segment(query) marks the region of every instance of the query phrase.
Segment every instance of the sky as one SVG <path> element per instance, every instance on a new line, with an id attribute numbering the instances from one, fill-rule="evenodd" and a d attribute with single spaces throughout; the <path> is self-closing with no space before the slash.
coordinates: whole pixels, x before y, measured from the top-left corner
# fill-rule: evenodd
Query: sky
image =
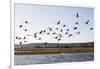
<path id="1" fill-rule="evenodd" d="M 51 33 L 55 32 L 60 33 L 63 35 L 63 36 L 60 42 L 58 43 L 66 43 L 88 42 L 94 41 L 94 30 L 90 30 L 91 26 L 93 29 L 94 23 L 94 9 L 92 8 L 75 7 L 61 6 L 49 6 L 43 5 L 21 4 L 15 4 L 15 37 L 18 36 L 22 38 L 27 35 L 28 34 L 34 35 L 35 32 L 37 32 L 37 33 L 41 31 L 42 30 L 49 28 L 47 27 L 52 27 L 54 29 Z M 22 41 L 24 45 L 24 43 L 25 40 L 28 41 L 25 43 L 40 43 L 44 42 L 53 43 L 57 43 L 59 42 L 55 39 L 54 40 L 55 35 L 50 34 L 50 35 L 43 34 L 41 35 L 37 35 L 43 39 L 39 40 L 38 40 L 31 36 L 27 37 L 24 41 L 23 38 L 22 40 L 16 40 L 15 38 L 15 44 L 20 44 L 18 43 Z M 69 38 L 68 39 L 68 35 L 65 35 L 66 29 L 70 28 L 68 29 L 70 29 L 69 33 L 73 34 L 73 36 Z M 59 28 L 59 29 L 63 28 L 63 32 L 62 34 L 60 31 L 56 31 L 55 28 Z M 76 30 L 74 30 L 72 29 L 76 26 L 79 28 Z M 79 18 L 76 18 L 76 13 L 78 13 L 79 14 Z M 89 24 L 88 25 L 84 23 L 88 20 L 89 20 Z M 59 21 L 62 23 L 59 25 L 57 25 L 58 20 Z M 65 24 L 66 26 L 66 28 L 64 28 L 61 26 Z M 19 25 L 23 25 L 23 26 L 20 30 Z M 79 35 L 74 32 L 77 32 L 80 31 L 80 34 Z M 74 24 L 76 23 L 74 22 L 79 22 L 79 25 Z M 26 31 L 25 33 L 24 29 L 28 29 L 27 33 Z M 28 22 L 28 24 L 25 24 L 26 19 Z"/>

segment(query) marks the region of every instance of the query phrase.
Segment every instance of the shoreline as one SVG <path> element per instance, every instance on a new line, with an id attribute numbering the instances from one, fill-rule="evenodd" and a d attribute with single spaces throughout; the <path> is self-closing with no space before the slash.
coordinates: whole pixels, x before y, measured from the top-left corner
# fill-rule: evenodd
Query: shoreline
<path id="1" fill-rule="evenodd" d="M 94 52 L 94 48 L 33 48 L 31 49 L 21 49 L 23 50 L 19 49 L 15 49 L 15 53 L 13 54 L 18 55 L 33 55 L 36 54 L 34 55 L 39 54 L 53 54 L 66 53 L 83 53 Z"/>

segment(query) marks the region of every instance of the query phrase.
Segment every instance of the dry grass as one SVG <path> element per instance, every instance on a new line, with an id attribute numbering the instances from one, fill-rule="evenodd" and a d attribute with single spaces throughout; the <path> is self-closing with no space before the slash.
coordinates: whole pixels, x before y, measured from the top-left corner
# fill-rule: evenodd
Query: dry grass
<path id="1" fill-rule="evenodd" d="M 15 55 L 24 55 L 37 54 L 50 54 L 63 53 L 79 53 L 90 52 L 94 52 L 94 48 L 39 48 L 27 49 L 23 48 L 25 49 L 17 49 L 16 47 L 15 51 Z"/>

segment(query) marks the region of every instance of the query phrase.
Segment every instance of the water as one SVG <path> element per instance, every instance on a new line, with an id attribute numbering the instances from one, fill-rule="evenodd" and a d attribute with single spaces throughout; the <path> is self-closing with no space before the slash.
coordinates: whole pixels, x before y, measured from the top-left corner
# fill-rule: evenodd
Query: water
<path id="1" fill-rule="evenodd" d="M 88 61 L 93 61 L 94 59 L 94 53 L 92 52 L 90 53 L 66 53 L 62 54 L 64 53 L 58 54 L 52 54 L 38 55 L 15 55 L 14 60 L 14 64 L 17 65 L 22 65 L 35 64 L 42 64 L 53 63 L 66 62 L 75 62 Z"/>

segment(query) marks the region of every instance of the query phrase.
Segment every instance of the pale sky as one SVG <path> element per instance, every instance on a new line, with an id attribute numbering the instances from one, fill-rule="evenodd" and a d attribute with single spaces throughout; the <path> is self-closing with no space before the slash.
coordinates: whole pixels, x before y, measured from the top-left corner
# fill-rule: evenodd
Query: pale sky
<path id="1" fill-rule="evenodd" d="M 61 28 L 63 28 L 63 29 L 64 32 L 62 34 L 63 36 L 61 41 L 59 42 L 61 43 L 66 43 L 85 42 L 89 42 L 94 41 L 94 30 L 91 30 L 90 32 L 90 28 L 93 27 L 94 21 L 94 9 L 92 8 L 87 8 L 75 7 L 59 6 L 51 6 L 37 5 L 19 4 L 15 4 L 15 36 L 18 36 L 22 37 L 22 38 L 28 34 L 29 34 L 33 35 L 35 32 L 39 32 L 44 29 L 47 29 L 47 27 L 53 27 L 54 30 L 56 27 Z M 45 42 L 52 43 L 56 43 L 58 42 L 55 38 L 54 40 L 54 35 L 47 35 L 43 34 L 45 35 L 39 35 L 42 39 L 43 40 L 39 40 L 35 39 L 32 37 L 31 36 L 26 38 L 27 42 L 28 41 L 27 43 L 38 43 Z M 71 30 L 69 31 L 72 35 L 73 33 L 73 36 L 69 38 L 68 38 L 66 34 L 65 36 L 66 29 L 68 28 Z M 24 40 L 15 40 L 15 44 L 19 43 L 21 41 L 23 42 Z M 75 16 L 77 12 L 79 14 L 79 18 L 76 18 Z M 85 23 L 88 19 L 89 21 L 89 25 L 86 25 Z M 57 26 L 57 23 L 59 21 L 61 21 L 61 25 Z M 79 28 L 77 30 L 73 30 L 73 28 L 76 26 Z M 26 25 L 24 22 L 26 19 L 29 23 Z M 66 25 L 66 28 L 64 28 L 61 26 L 64 24 Z M 29 30 L 26 32 L 24 32 L 25 27 L 26 28 Z M 79 25 L 77 25 L 74 23 L 78 21 L 79 23 Z M 77 32 L 80 31 L 80 35 L 74 33 Z M 23 26 L 20 30 L 19 25 L 23 25 Z M 59 31 L 53 30 L 55 32 L 60 33 Z"/>

